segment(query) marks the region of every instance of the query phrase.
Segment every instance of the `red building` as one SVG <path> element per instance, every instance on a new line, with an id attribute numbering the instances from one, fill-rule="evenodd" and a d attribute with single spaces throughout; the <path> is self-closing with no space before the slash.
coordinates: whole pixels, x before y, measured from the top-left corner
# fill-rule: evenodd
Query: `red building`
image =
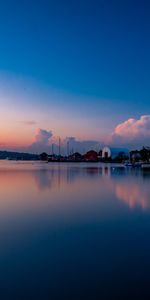
<path id="1" fill-rule="evenodd" d="M 98 161 L 98 155 L 96 151 L 92 150 L 88 151 L 84 156 L 83 154 L 83 159 L 87 161 Z"/>

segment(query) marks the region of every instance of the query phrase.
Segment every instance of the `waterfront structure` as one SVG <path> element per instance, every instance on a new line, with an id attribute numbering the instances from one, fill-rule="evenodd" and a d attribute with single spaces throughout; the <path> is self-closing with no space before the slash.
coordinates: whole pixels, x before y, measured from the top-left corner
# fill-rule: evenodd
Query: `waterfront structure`
<path id="1" fill-rule="evenodd" d="M 76 152 L 74 153 L 68 157 L 69 160 L 74 161 L 82 161 L 82 155 L 78 152 Z"/>
<path id="2" fill-rule="evenodd" d="M 44 161 L 48 161 L 48 154 L 45 152 L 44 152 L 40 154 L 40 160 Z"/>
<path id="3" fill-rule="evenodd" d="M 121 158 L 125 158 L 125 159 L 129 158 L 130 154 L 128 149 L 124 148 L 114 148 L 106 146 L 106 147 L 103 148 L 102 153 L 102 158 L 107 160 L 108 159 L 115 159 L 119 157 Z"/>
<path id="4" fill-rule="evenodd" d="M 92 150 L 88 151 L 85 155 L 84 153 L 83 158 L 85 161 L 98 161 L 98 155 L 96 151 Z"/>

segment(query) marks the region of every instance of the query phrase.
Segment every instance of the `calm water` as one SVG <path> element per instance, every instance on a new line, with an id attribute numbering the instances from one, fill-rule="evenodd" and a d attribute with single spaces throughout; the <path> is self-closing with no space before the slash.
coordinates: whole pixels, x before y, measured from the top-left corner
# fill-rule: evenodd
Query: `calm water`
<path id="1" fill-rule="evenodd" d="M 130 170 L 117 166 L 109 166 L 98 164 L 60 164 L 4 162 L 0 162 L 0 299 L 22 300 L 37 299 L 61 299 L 69 300 L 96 299 L 134 299 L 138 296 L 142 299 L 150 299 L 149 285 L 150 281 L 150 173 L 137 170 Z"/>

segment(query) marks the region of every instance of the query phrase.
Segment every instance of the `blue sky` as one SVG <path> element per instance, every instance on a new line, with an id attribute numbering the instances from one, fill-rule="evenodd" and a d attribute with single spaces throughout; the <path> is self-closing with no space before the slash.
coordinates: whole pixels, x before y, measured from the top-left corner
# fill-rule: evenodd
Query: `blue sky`
<path id="1" fill-rule="evenodd" d="M 150 95 L 150 38 L 150 1 L 144 1 L 120 0 L 78 1 L 50 1 L 42 0 L 10 1 L 6 0 L 0 3 L 0 70 L 1 78 L 0 101 L 6 102 L 5 97 L 10 99 L 12 105 L 18 108 L 23 114 L 22 119 L 28 115 L 31 120 L 36 118 L 37 126 L 56 131 L 57 136 L 63 127 L 64 119 L 74 123 L 70 128 L 78 138 L 97 138 L 111 131 L 120 123 L 132 117 L 138 119 L 143 115 L 150 115 L 149 103 Z M 82 135 L 78 134 L 79 129 L 73 130 L 77 122 L 83 130 Z M 92 129 L 87 132 L 85 124 L 91 124 Z M 65 129 L 68 125 L 64 125 L 64 136 L 66 130 L 66 136 L 71 133 Z M 60 125 L 56 126 L 58 114 Z M 49 124 L 46 115 L 49 111 Z M 15 113 L 12 122 L 16 118 Z M 23 115 L 26 109 L 26 116 Z M 41 107 L 46 108 L 41 111 Z M 97 132 L 100 127 L 100 133 Z"/>

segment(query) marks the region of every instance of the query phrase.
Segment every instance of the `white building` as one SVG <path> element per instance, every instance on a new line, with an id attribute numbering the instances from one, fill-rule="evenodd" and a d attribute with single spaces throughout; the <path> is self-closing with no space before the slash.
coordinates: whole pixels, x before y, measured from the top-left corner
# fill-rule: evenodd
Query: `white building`
<path id="1" fill-rule="evenodd" d="M 121 155 L 126 158 L 129 158 L 130 154 L 129 155 L 129 150 L 125 148 L 118 148 L 104 147 L 102 151 L 102 158 L 107 159 L 109 158 L 114 159 L 118 157 L 120 155 Z"/>

